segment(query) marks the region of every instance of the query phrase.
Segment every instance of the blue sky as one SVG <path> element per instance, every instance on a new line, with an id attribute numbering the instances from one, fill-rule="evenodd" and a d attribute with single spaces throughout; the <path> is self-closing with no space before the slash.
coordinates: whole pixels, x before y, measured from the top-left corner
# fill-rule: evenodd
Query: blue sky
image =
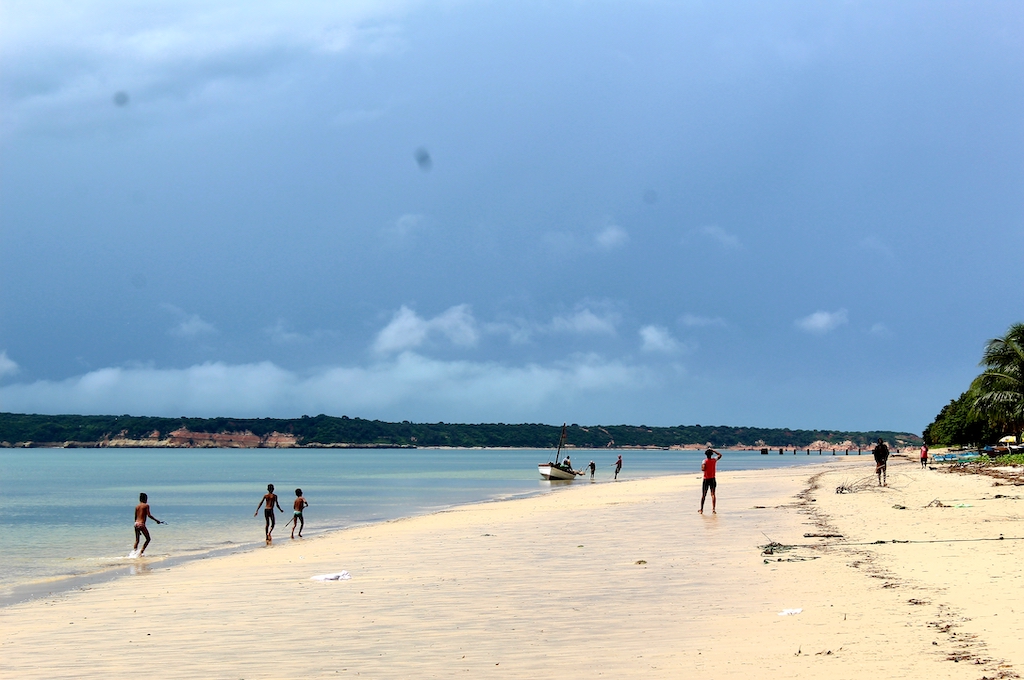
<path id="1" fill-rule="evenodd" d="M 1014 2 L 459 2 L 4 2 L 0 7 L 0 411 L 292 417 L 322 413 L 394 420 L 738 425 L 919 431 L 973 379 L 984 343 L 1024 317 L 1024 289 L 1017 275 L 1024 237 L 1024 5 Z"/>

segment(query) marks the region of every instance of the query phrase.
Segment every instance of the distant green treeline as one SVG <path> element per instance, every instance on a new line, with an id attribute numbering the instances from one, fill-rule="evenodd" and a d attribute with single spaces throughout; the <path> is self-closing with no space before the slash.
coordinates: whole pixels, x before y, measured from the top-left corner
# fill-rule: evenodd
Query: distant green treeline
<path id="1" fill-rule="evenodd" d="M 923 439 L 931 446 L 996 444 L 1003 436 L 1012 435 L 1020 443 L 1024 424 L 1024 321 L 1011 325 L 1004 336 L 990 339 L 986 344 L 980 364 L 986 369 L 974 379 L 966 391 L 943 407 L 934 420 L 923 432 Z"/>
<path id="2" fill-rule="evenodd" d="M 162 437 L 180 428 L 202 433 L 250 432 L 261 437 L 274 432 L 296 435 L 300 445 L 326 445 L 494 447 L 548 448 L 557 445 L 561 426 L 542 424 L 474 424 L 390 422 L 323 415 L 291 419 L 172 418 L 129 416 L 32 415 L 0 413 L 0 441 L 7 445 L 75 442 L 90 443 L 121 436 L 131 439 L 143 439 L 155 431 Z M 740 445 L 794 448 L 806 447 L 819 440 L 838 444 L 847 440 L 864 447 L 880 437 L 896 446 L 920 444 L 920 436 L 889 431 L 857 432 L 693 425 L 676 427 L 618 426 L 581 426 L 574 423 L 567 431 L 567 442 L 574 447 L 592 448 L 642 446 L 661 447 L 712 444 L 720 448 Z"/>

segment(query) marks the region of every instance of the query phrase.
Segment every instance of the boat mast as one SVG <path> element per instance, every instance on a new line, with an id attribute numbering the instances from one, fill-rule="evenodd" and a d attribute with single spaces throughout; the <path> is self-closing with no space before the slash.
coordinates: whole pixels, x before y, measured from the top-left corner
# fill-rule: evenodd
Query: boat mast
<path id="1" fill-rule="evenodd" d="M 566 438 L 566 425 L 564 422 L 563 424 L 560 437 L 557 449 L 556 456 L 555 464 L 557 465 L 559 462 L 560 452 L 565 444 Z"/>

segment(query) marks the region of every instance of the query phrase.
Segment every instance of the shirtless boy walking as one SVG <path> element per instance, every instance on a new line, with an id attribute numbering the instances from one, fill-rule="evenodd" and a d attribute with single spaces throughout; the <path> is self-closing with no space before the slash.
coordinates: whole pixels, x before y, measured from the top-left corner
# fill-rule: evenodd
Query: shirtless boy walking
<path id="1" fill-rule="evenodd" d="M 274 484 L 268 484 L 267 488 L 267 492 L 262 498 L 253 517 L 256 517 L 261 506 L 264 506 L 266 542 L 269 544 L 272 540 L 272 532 L 276 525 L 276 520 L 274 512 L 275 505 L 277 510 L 283 512 L 283 510 L 279 504 L 278 497 L 274 492 Z"/>
<path id="2" fill-rule="evenodd" d="M 147 519 L 151 518 L 158 524 L 163 524 L 160 520 L 153 516 L 148 502 L 148 497 L 146 493 L 140 493 L 139 498 L 140 502 L 135 509 L 135 521 L 134 525 L 135 537 L 135 541 L 132 552 L 134 553 L 139 547 L 140 536 L 145 536 L 145 541 L 141 550 L 138 551 L 137 556 L 141 557 L 151 541 L 151 537 L 146 524 Z"/>
<path id="3" fill-rule="evenodd" d="M 290 523 L 292 524 L 291 533 L 291 538 L 294 539 L 296 526 L 298 526 L 298 534 L 301 539 L 304 526 L 303 510 L 309 505 L 302 494 L 302 490 L 297 488 L 295 491 L 296 498 L 293 504 L 293 517 Z"/>

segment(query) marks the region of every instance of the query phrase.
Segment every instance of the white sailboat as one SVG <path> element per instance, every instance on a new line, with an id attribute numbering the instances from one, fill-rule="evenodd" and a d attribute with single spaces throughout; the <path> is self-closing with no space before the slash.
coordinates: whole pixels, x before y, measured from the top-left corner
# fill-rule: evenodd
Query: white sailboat
<path id="1" fill-rule="evenodd" d="M 556 453 L 555 462 L 550 462 L 539 464 L 538 469 L 543 480 L 573 480 L 576 476 L 584 474 L 583 472 L 574 470 L 569 465 L 559 464 L 560 453 L 565 444 L 567 434 L 566 431 L 566 425 L 563 423 L 562 429 Z"/>

